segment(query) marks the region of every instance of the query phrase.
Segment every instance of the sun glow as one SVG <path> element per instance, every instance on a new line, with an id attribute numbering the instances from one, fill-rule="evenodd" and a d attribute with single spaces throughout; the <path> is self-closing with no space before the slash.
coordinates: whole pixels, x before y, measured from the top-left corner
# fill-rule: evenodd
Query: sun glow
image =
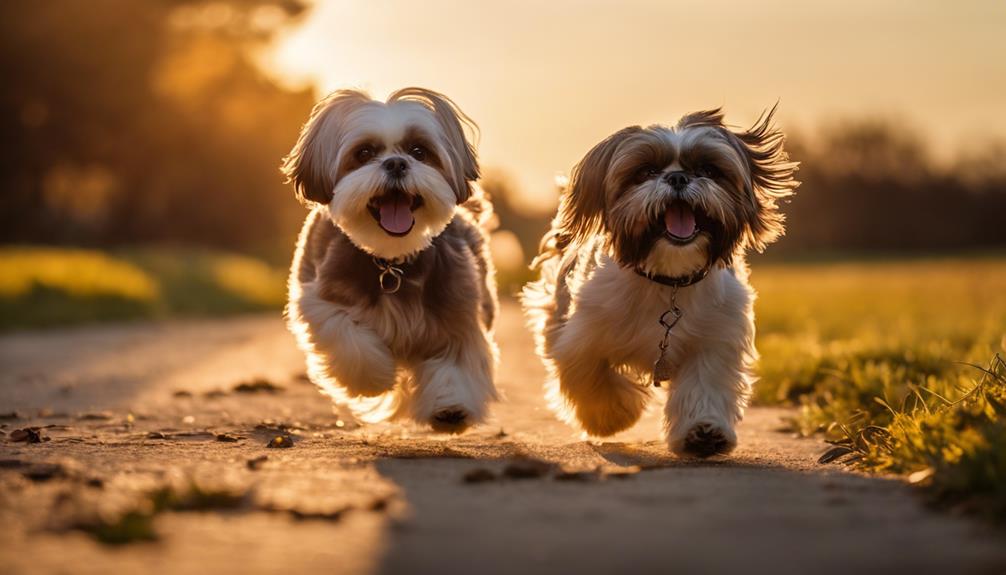
<path id="1" fill-rule="evenodd" d="M 1006 96 L 1006 60 L 993 55 L 1006 53 L 1006 36 L 998 32 L 1006 14 L 1004 2 L 981 2 L 966 11 L 930 1 L 907 14 L 903 6 L 856 0 L 839 4 L 774 1 L 757 4 L 728 0 L 710 2 L 641 0 L 584 3 L 575 1 L 491 3 L 430 0 L 421 4 L 392 0 L 386 2 L 320 1 L 302 25 L 283 36 L 268 59 L 284 83 L 316 85 L 321 93 L 340 87 L 362 88 L 379 98 L 402 86 L 419 85 L 446 93 L 480 124 L 482 164 L 510 172 L 526 203 L 548 209 L 555 205 L 555 173 L 566 173 L 590 146 L 621 127 L 634 124 L 672 123 L 685 112 L 724 105 L 729 123 L 748 126 L 764 109 L 780 101 L 778 120 L 786 131 L 810 134 L 821 120 L 867 115 L 888 115 L 910 123 L 948 152 L 977 134 L 1006 136 L 1006 115 L 999 104 Z M 705 22 L 715 22 L 716 33 L 711 35 Z M 665 22 L 688 23 L 662 28 Z"/>

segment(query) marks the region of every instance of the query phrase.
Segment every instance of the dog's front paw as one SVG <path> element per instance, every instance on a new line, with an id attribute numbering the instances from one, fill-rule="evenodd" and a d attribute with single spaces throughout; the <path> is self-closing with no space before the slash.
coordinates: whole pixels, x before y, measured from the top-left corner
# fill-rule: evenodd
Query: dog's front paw
<path id="1" fill-rule="evenodd" d="M 669 440 L 671 450 L 680 456 L 703 458 L 728 454 L 735 448 L 737 443 L 736 435 L 732 429 L 728 427 L 709 422 L 698 422 L 686 429 L 682 436 L 678 437 L 672 434 Z"/>
<path id="2" fill-rule="evenodd" d="M 418 386 L 413 400 L 412 411 L 414 420 L 420 423 L 428 423 L 436 432 L 449 433 L 460 433 L 485 419 L 490 399 L 491 383 L 483 382 L 478 379 L 484 375 L 466 370 L 450 362 L 442 361 L 431 361 L 421 367 L 416 374 Z"/>
<path id="3" fill-rule="evenodd" d="M 471 424 L 471 419 L 467 410 L 463 406 L 457 405 L 453 405 L 439 410 L 434 413 L 430 421 L 430 424 L 434 431 L 441 433 L 450 433 L 457 434 L 462 432 L 468 428 Z"/>

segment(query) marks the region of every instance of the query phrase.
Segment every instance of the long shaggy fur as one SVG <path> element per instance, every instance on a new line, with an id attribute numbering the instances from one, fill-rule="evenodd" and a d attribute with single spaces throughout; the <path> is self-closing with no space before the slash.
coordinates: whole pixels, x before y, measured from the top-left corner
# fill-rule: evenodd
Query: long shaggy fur
<path id="1" fill-rule="evenodd" d="M 675 369 L 665 411 L 666 436 L 671 451 L 702 456 L 729 452 L 736 444 L 735 425 L 742 417 L 754 379 L 754 294 L 743 255 L 748 248 L 760 250 L 783 233 L 783 218 L 777 202 L 791 194 L 798 184 L 793 178 L 797 165 L 789 161 L 783 147 L 784 136 L 772 124 L 773 108 L 748 131 L 728 130 L 718 109 L 687 115 L 675 126 L 630 127 L 617 132 L 594 147 L 574 169 L 558 213 L 534 263 L 541 277 L 524 289 L 523 303 L 541 357 L 550 374 L 545 390 L 551 406 L 561 419 L 595 436 L 609 436 L 635 424 L 653 393 L 647 385 L 664 331 L 658 320 L 671 304 L 672 290 L 639 274 L 682 276 L 710 266 L 706 279 L 677 291 L 676 300 L 684 315 L 671 333 L 667 355 Z M 666 239 L 664 217 L 676 202 L 684 202 L 702 216 L 697 236 L 686 243 Z M 669 185 L 671 172 L 688 175 L 688 186 L 679 189 Z"/>
<path id="2" fill-rule="evenodd" d="M 458 432 L 485 419 L 497 393 L 493 383 L 497 352 L 492 333 L 497 307 L 494 271 L 488 251 L 487 226 L 492 208 L 474 182 L 480 173 L 475 152 L 464 131 L 475 126 L 448 98 L 428 90 L 408 88 L 393 94 L 387 102 L 378 102 L 357 91 L 338 91 L 318 104 L 283 167 L 301 200 L 313 205 L 299 238 L 289 279 L 288 325 L 306 356 L 309 377 L 324 393 L 349 406 L 360 419 L 370 422 L 403 418 L 430 425 L 437 431 Z M 408 198 L 414 224 L 405 234 L 387 232 L 377 206 L 389 193 Z M 395 294 L 382 291 L 378 260 L 401 270 L 402 284 Z"/>

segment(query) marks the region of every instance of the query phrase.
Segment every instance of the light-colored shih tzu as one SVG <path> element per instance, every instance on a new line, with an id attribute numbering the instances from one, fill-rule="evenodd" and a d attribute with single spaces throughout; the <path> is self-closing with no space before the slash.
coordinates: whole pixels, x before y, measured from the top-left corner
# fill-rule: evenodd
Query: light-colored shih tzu
<path id="1" fill-rule="evenodd" d="M 670 383 L 665 412 L 666 437 L 672 452 L 702 457 L 727 453 L 736 446 L 735 426 L 742 417 L 754 379 L 751 368 L 755 360 L 753 299 L 743 252 L 748 249 L 760 250 L 783 233 L 783 219 L 776 202 L 790 195 L 798 184 L 793 178 L 797 165 L 789 161 L 783 147 L 784 137 L 772 124 L 773 108 L 746 132 L 727 129 L 719 109 L 686 115 L 674 126 L 630 127 L 617 132 L 594 147 L 574 169 L 550 233 L 545 236 L 536 262 L 541 278 L 525 288 L 523 302 L 542 357 L 550 373 L 547 391 L 551 405 L 565 421 L 581 426 L 591 436 L 607 436 L 631 427 L 640 417 L 651 394 L 650 384 Z"/>
<path id="2" fill-rule="evenodd" d="M 497 352 L 491 333 L 497 308 L 493 269 L 484 225 L 492 210 L 474 183 L 480 175 L 476 153 L 465 132 L 476 127 L 447 97 L 429 90 L 408 87 L 392 94 L 386 102 L 375 101 L 359 91 L 337 91 L 318 103 L 282 167 L 301 200 L 315 204 L 300 233 L 289 281 L 288 324 L 307 357 L 308 377 L 326 393 L 367 422 L 406 417 L 439 431 L 458 432 L 485 419 L 489 403 L 498 396 L 493 383 Z"/>

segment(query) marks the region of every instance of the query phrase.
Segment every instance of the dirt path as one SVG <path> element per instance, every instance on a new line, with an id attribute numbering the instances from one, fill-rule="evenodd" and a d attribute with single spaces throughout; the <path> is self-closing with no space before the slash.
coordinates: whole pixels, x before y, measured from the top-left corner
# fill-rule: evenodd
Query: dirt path
<path id="1" fill-rule="evenodd" d="M 741 428 L 741 447 L 730 460 L 698 463 L 675 461 L 660 442 L 659 411 L 653 410 L 635 429 L 603 442 L 589 442 L 553 419 L 541 400 L 542 369 L 533 354 L 515 304 L 506 304 L 499 335 L 502 352 L 500 384 L 507 397 L 488 426 L 451 439 L 397 426 L 356 427 L 300 378 L 302 360 L 277 317 L 92 328 L 0 337 L 0 560 L 0 573 L 266 572 L 383 573 L 815 573 L 1006 573 L 1006 537 L 984 526 L 925 509 L 910 489 L 899 482 L 862 476 L 814 464 L 824 445 L 775 432 L 785 410 L 754 408 Z M 80 527 L 119 534 L 146 533 L 114 522 L 126 512 L 153 514 L 150 492 L 170 493 L 148 526 L 158 540 L 113 546 L 99 543 Z M 51 440 L 35 444 L 10 442 L 13 431 L 33 424 Z M 234 385 L 258 378 L 282 387 L 281 391 L 234 392 Z M 268 440 L 289 433 L 296 444 L 292 449 L 265 449 Z M 466 473 L 493 479 L 466 484 Z"/>

